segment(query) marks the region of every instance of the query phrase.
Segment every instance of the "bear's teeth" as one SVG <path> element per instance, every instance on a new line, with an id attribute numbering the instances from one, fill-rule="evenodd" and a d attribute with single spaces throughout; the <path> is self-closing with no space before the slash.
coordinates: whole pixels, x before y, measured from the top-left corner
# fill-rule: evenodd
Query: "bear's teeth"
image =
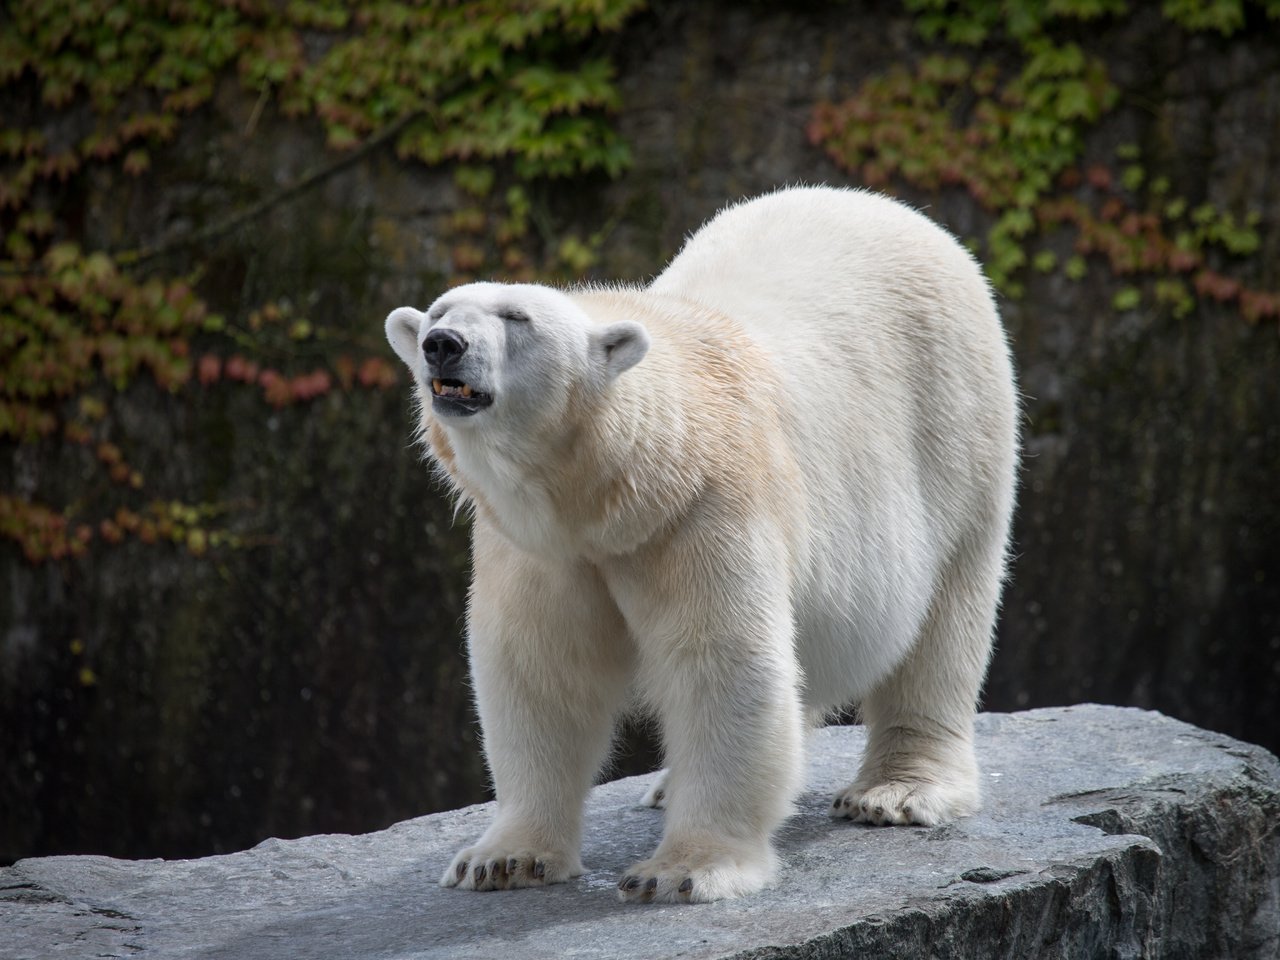
<path id="1" fill-rule="evenodd" d="M 431 382 L 434 394 L 443 397 L 451 397 L 472 398 L 475 392 L 469 384 L 458 384 L 446 383 L 435 377 Z"/>

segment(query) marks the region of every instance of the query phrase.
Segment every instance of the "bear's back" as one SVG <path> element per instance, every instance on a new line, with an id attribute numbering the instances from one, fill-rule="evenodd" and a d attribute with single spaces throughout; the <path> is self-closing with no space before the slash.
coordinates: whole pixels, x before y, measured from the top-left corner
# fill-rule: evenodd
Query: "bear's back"
<path id="1" fill-rule="evenodd" d="M 881 317 L 892 325 L 904 314 L 932 314 L 940 304 L 962 319 L 965 337 L 981 331 L 1001 334 L 987 283 L 972 256 L 952 236 L 924 215 L 885 196 L 861 190 L 820 187 L 787 188 L 725 209 L 689 238 L 678 255 L 650 286 L 653 292 L 701 302 L 730 316 L 765 338 L 776 337 L 782 347 L 797 323 L 817 325 L 817 331 L 838 341 L 857 331 L 850 324 L 876 323 Z"/>
<path id="2" fill-rule="evenodd" d="M 1011 447 L 1015 401 L 1009 350 L 990 289 L 976 261 L 954 237 L 923 215 L 888 197 L 860 190 L 804 186 L 786 189 L 725 209 L 689 239 L 679 254 L 649 288 L 654 293 L 693 301 L 725 315 L 765 350 L 794 403 L 823 413 L 830 430 L 882 435 L 868 440 L 870 455 L 892 446 L 941 447 L 936 456 L 968 458 L 950 442 L 954 433 L 973 455 L 984 433 L 1001 447 Z M 797 414 L 801 425 L 812 420 L 806 412 Z"/>
<path id="3" fill-rule="evenodd" d="M 814 610 L 861 609 L 869 632 L 902 633 L 886 650 L 907 642 L 926 603 L 941 564 L 975 523 L 998 526 L 1011 508 L 1016 442 L 1016 402 L 1009 350 L 988 283 L 971 255 L 946 231 L 904 204 L 866 191 L 817 187 L 788 189 L 728 208 L 699 230 L 649 288 L 653 293 L 689 300 L 723 313 L 771 356 L 784 400 L 783 421 L 807 484 L 813 525 L 808 577 L 802 578 L 800 605 Z M 853 570 L 850 545 L 878 543 L 885 576 L 872 583 Z"/>

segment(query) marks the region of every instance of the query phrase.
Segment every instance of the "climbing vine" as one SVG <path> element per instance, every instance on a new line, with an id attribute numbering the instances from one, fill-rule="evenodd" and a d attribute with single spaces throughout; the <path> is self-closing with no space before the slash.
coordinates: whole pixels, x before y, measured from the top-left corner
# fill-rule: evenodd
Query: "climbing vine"
<path id="1" fill-rule="evenodd" d="M 1004 0 L 904 0 L 922 36 L 943 46 L 910 68 L 900 67 L 870 80 L 848 101 L 817 104 L 809 128 L 810 139 L 868 185 L 887 188 L 897 181 L 930 191 L 951 187 L 964 189 L 995 218 L 980 246 L 991 279 L 1007 296 L 1021 296 L 1028 270 L 1045 273 L 1057 270 L 1078 281 L 1099 261 L 1130 282 L 1114 295 L 1116 310 L 1134 309 L 1148 297 L 1183 315 L 1202 297 L 1233 304 L 1249 323 L 1280 316 L 1280 293 L 1253 289 L 1221 273 L 1223 265 L 1253 253 L 1259 243 L 1256 212 L 1237 215 L 1175 196 L 1168 178 L 1148 175 L 1137 144 L 1124 144 L 1112 164 L 1083 164 L 1085 136 L 1117 102 L 1120 94 L 1101 59 L 1084 48 L 1072 24 L 1127 15 L 1128 0 Z M 1280 0 L 1249 4 L 1241 0 L 1165 0 L 1162 14 L 1185 30 L 1232 34 L 1244 28 L 1248 5 L 1270 20 L 1280 19 Z M 1075 229 L 1074 252 L 1062 261 L 1049 244 L 1052 229 L 1065 226 Z"/>
<path id="2" fill-rule="evenodd" d="M 69 503 L 41 502 L 39 489 L 0 489 L 0 536 L 17 542 L 32 562 L 81 555 L 97 544 L 169 540 L 197 554 L 240 541 L 213 526 L 228 514 L 227 504 L 184 503 L 180 491 L 152 490 L 113 414 L 120 392 L 139 382 L 176 394 L 228 386 L 251 391 L 272 409 L 395 384 L 396 372 L 372 345 L 330 329 L 285 299 L 216 311 L 200 274 L 164 275 L 165 252 L 199 246 L 263 213 L 271 199 L 152 246 L 126 237 L 113 249 L 90 248 L 77 198 L 101 175 L 146 183 L 187 124 L 227 89 L 250 105 L 248 132 L 270 111 L 322 129 L 328 157 L 275 199 L 298 196 L 348 159 L 386 148 L 403 161 L 450 166 L 460 202 L 445 223 L 453 279 L 485 274 L 521 280 L 579 274 L 590 265 L 603 235 L 566 235 L 546 223 L 536 200 L 538 184 L 550 178 L 619 175 L 630 158 L 610 119 L 619 104 L 611 62 L 598 37 L 623 25 L 643 0 L 472 0 L 468 3 L 302 0 L 13 0 L 0 15 L 0 442 L 10 453 L 55 443 L 72 445 L 104 476 L 106 494 Z M 1153 302 L 1181 315 L 1205 299 L 1231 304 L 1250 323 L 1280 317 L 1280 293 L 1252 288 L 1231 274 L 1259 245 L 1256 215 L 1189 202 L 1149 169 L 1137 144 L 1122 146 L 1111 163 L 1084 163 L 1085 138 L 1121 97 L 1101 58 L 1087 47 L 1081 24 L 1131 15 L 1130 0 L 903 0 L 934 52 L 867 81 L 852 98 L 815 107 L 809 137 L 869 186 L 965 190 L 993 215 L 993 227 L 977 242 L 994 281 L 1007 295 L 1019 296 L 1030 273 L 1058 271 L 1076 281 L 1101 266 L 1126 279 L 1113 298 L 1117 311 Z M 1280 17 L 1280 0 L 1163 0 L 1162 15 L 1183 29 L 1228 36 Z M 1069 256 L 1060 253 L 1064 229 L 1074 238 Z"/>
<path id="3" fill-rule="evenodd" d="M 535 268 L 519 243 L 531 232 L 528 185 L 542 179 L 594 173 L 615 177 L 630 162 L 627 149 L 608 120 L 617 103 L 610 62 L 591 41 L 616 28 L 641 5 L 640 0 L 472 0 L 466 3 L 292 0 L 13 0 L 0 15 L 0 298 L 0 443 L 11 449 L 56 442 L 78 445 L 119 493 L 60 506 L 39 501 L 38 490 L 0 490 L 0 536 L 17 542 L 30 562 L 84 555 L 96 543 L 173 541 L 195 555 L 244 540 L 209 526 L 229 505 L 186 503 L 149 492 L 147 478 L 127 462 L 128 440 L 109 428 L 118 394 L 139 380 L 174 393 L 230 384 L 253 390 L 271 407 L 310 402 L 334 391 L 387 388 L 397 373 L 380 355 L 315 323 L 286 302 L 259 304 L 224 317 L 205 302 L 200 274 L 168 278 L 148 268 L 166 248 L 85 249 L 81 212 L 70 198 L 101 173 L 146 181 L 167 144 L 229 83 L 251 101 L 250 132 L 267 110 L 320 124 L 334 162 L 387 141 L 402 161 L 455 165 L 458 185 L 471 204 L 453 218 L 453 268 L 460 277 L 486 263 L 487 253 L 469 238 L 498 227 L 500 263 L 512 275 L 530 275 Z M 591 256 L 590 239 L 556 247 L 552 263 L 579 264 Z M 255 208 L 185 239 L 200 242 L 261 212 Z M 323 169 L 294 187 L 296 193 L 324 175 Z"/>

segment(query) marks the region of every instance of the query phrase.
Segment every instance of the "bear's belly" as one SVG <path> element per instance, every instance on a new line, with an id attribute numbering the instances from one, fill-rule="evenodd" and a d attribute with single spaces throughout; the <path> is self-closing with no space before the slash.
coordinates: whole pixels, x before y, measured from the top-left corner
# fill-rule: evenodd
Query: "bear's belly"
<path id="1" fill-rule="evenodd" d="M 796 611 L 795 650 L 803 675 L 803 700 L 807 709 L 822 711 L 855 703 L 867 694 L 906 656 L 914 642 L 923 619 L 923 612 L 900 605 L 869 609 L 865 602 L 860 606 L 857 598 L 846 598 L 844 603 L 816 602 L 807 609 L 801 604 Z"/>

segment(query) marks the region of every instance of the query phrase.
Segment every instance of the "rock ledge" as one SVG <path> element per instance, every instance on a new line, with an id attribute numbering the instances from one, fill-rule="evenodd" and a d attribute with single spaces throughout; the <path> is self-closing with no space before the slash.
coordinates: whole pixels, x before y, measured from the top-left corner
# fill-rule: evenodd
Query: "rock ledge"
<path id="1" fill-rule="evenodd" d="M 89 856 L 34 858 L 0 871 L 0 958 L 106 957 L 225 958 L 394 958 L 495 957 L 654 958 L 1017 957 L 1278 957 L 1280 946 L 1280 763 L 1264 750 L 1147 711 L 1089 705 L 979 717 L 979 754 L 987 784 L 985 809 L 977 816 L 942 828 L 873 828 L 827 819 L 828 797 L 851 778 L 864 740 L 860 727 L 827 728 L 812 741 L 808 788 L 779 839 L 786 866 L 775 889 L 745 900 L 698 906 L 627 906 L 616 901 L 613 888 L 623 868 L 646 855 L 659 837 L 662 814 L 638 805 L 651 777 L 632 778 L 598 787 L 590 799 L 584 859 L 591 871 L 576 882 L 548 889 L 478 894 L 441 890 L 434 882 L 454 851 L 477 834 L 491 815 L 487 804 L 420 818 L 374 833 L 270 840 L 241 853 L 188 861 L 125 861 Z"/>

